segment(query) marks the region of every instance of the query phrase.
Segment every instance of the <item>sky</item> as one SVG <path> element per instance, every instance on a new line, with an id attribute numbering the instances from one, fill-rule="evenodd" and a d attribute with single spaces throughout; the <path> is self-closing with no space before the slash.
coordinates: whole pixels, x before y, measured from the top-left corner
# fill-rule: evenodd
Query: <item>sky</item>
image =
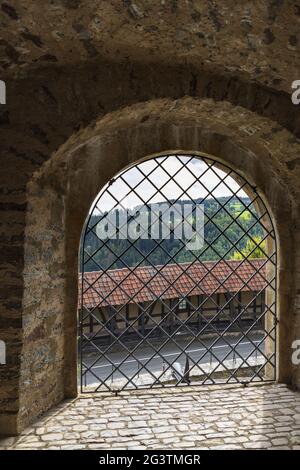
<path id="1" fill-rule="evenodd" d="M 115 178 L 113 184 L 108 187 L 107 185 L 100 191 L 91 209 L 92 211 L 96 201 L 98 200 L 94 213 L 109 211 L 115 208 L 132 208 L 145 202 L 150 203 L 154 203 L 163 202 L 169 199 L 196 199 L 208 196 L 210 190 L 216 198 L 224 196 L 232 196 L 231 190 L 238 193 L 239 198 L 248 196 L 243 190 L 239 189 L 240 185 L 230 176 L 226 177 L 226 173 L 215 167 L 209 169 L 207 164 L 202 160 L 195 158 L 180 156 L 169 156 L 148 160 L 128 169 Z M 220 183 L 220 179 L 225 178 L 224 182 Z M 182 165 L 187 164 L 187 169 Z"/>

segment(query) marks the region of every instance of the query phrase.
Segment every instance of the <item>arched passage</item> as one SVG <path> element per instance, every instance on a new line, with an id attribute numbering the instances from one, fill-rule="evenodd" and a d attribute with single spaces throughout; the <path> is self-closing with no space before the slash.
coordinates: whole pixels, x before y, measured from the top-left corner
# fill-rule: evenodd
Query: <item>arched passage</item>
<path id="1" fill-rule="evenodd" d="M 259 117 L 241 108 L 235 108 L 227 103 L 216 103 L 211 100 L 200 101 L 187 98 L 178 101 L 162 100 L 137 105 L 109 115 L 71 138 L 44 166 L 29 185 L 25 263 L 24 338 L 23 355 L 25 359 L 22 368 L 19 423 L 22 427 L 40 413 L 65 397 L 75 396 L 77 392 L 77 337 L 78 249 L 81 231 L 90 207 L 99 190 L 117 173 L 127 166 L 143 157 L 162 152 L 206 152 L 236 170 L 250 182 L 264 199 L 274 219 L 280 246 L 279 257 L 279 307 L 284 316 L 280 318 L 278 380 L 287 382 L 296 381 L 298 376 L 293 375 L 289 356 L 294 317 L 294 286 L 297 279 L 294 275 L 294 261 L 298 255 L 294 243 L 296 232 L 291 235 L 289 227 L 293 224 L 293 195 L 285 190 L 289 182 L 284 162 L 285 155 L 292 159 L 299 150 L 299 145 L 290 139 L 289 131 L 281 130 L 282 147 L 276 146 L 276 136 L 272 139 L 272 122 Z"/>

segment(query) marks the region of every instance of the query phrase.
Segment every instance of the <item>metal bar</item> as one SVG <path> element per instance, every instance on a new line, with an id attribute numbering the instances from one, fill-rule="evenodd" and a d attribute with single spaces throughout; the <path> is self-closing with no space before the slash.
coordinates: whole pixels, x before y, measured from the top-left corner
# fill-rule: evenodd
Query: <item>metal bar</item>
<path id="1" fill-rule="evenodd" d="M 175 253 L 169 253 L 162 239 L 159 243 L 155 239 L 153 246 L 147 254 L 141 251 L 137 245 L 137 240 L 132 241 L 128 240 L 128 246 L 118 255 L 112 251 L 107 241 L 100 240 L 94 230 L 99 221 L 91 226 L 93 209 L 90 213 L 84 229 L 82 240 L 81 259 L 80 331 L 81 390 L 83 391 L 87 373 L 92 374 L 99 384 L 95 391 L 99 390 L 102 385 L 108 390 L 112 390 L 107 381 L 117 372 L 125 378 L 126 382 L 121 389 L 131 386 L 138 388 L 143 386 L 136 384 L 135 379 L 143 370 L 153 378 L 152 386 L 167 386 L 161 380 L 165 373 L 172 370 L 174 375 L 177 370 L 174 366 L 177 359 L 183 355 L 187 358 L 183 376 L 191 380 L 190 372 L 197 366 L 202 372 L 205 378 L 200 383 L 216 383 L 213 376 L 220 366 L 229 374 L 227 381 L 242 382 L 236 375 L 244 364 L 254 372 L 249 381 L 264 380 L 261 372 L 268 363 L 275 371 L 276 363 L 276 334 L 277 320 L 269 333 L 263 328 L 264 335 L 257 345 L 249 335 L 268 314 L 276 318 L 277 261 L 276 256 L 277 245 L 273 223 L 263 202 L 253 187 L 243 178 L 239 176 L 241 182 L 238 191 L 233 191 L 225 179 L 236 174 L 224 164 L 224 177 L 214 170 L 214 160 L 197 156 L 204 164 L 205 168 L 198 177 L 192 170 L 191 160 L 196 156 L 173 156 L 180 167 L 172 175 L 164 166 L 170 155 L 162 155 L 153 159 L 153 167 L 147 175 L 139 165 L 135 166 L 142 179 L 132 187 L 124 176 L 128 170 L 121 173 L 118 177 L 130 190 L 118 201 L 110 189 L 115 179 L 102 190 L 93 208 L 103 214 L 97 205 L 105 191 L 114 201 L 113 209 L 120 207 L 125 210 L 122 201 L 131 194 L 137 197 L 146 208 L 151 209 L 150 201 L 159 195 L 168 202 L 173 205 L 186 196 L 196 205 L 194 198 L 189 193 L 198 182 L 206 193 L 202 201 L 206 201 L 210 197 L 217 205 L 217 210 L 211 215 L 206 214 L 205 227 L 214 227 L 218 234 L 199 254 L 191 253 L 193 261 L 185 264 L 185 269 L 176 259 L 186 246 L 182 243 Z M 174 261 L 180 272 L 171 282 L 164 274 L 165 265 L 157 266 L 149 258 L 159 249 L 169 262 Z M 117 288 L 125 296 L 118 309 L 111 305 L 107 321 L 102 321 L 95 312 L 102 305 L 109 305 L 109 298 Z M 257 315 L 257 299 L 268 288 L 274 292 L 275 302 L 262 308 L 260 315 Z M 102 358 L 112 365 L 112 372 L 103 380 L 94 373 L 93 368 Z M 182 296 L 176 284 L 184 274 L 193 287 L 183 294 L 187 309 L 179 310 Z M 101 268 L 95 258 L 105 247 L 116 259 L 105 269 Z M 110 276 L 110 267 L 119 262 L 126 266 L 128 274 L 118 282 Z M 125 292 L 122 284 L 131 274 L 142 284 L 132 296 Z M 136 269 L 146 262 L 154 269 L 154 274 L 145 282 L 137 277 Z M 84 276 L 86 266 L 91 261 L 102 271 L 91 284 Z M 155 374 L 147 367 L 156 356 L 162 358 L 167 366 L 160 375 Z M 105 296 L 95 287 L 104 273 L 113 285 L 113 289 Z M 196 339 L 205 352 L 195 360 L 186 355 L 186 351 Z M 108 354 L 118 343 L 125 353 L 125 358 L 116 366 Z M 154 194 L 145 202 L 137 188 L 145 181 L 149 182 L 154 189 Z M 85 344 L 90 346 L 100 355 L 88 366 L 83 359 Z M 129 357 L 133 357 L 138 365 L 137 372 L 128 376 L 121 368 Z M 206 373 L 199 363 L 208 353 L 218 364 L 213 370 Z M 171 181 L 180 191 L 180 196 L 170 202 L 163 191 Z M 84 294 L 92 290 L 100 301 L 91 311 L 84 303 Z M 101 246 L 90 254 L 84 250 L 88 234 L 96 237 Z M 142 258 L 135 266 L 131 267 L 124 261 L 124 257 L 131 248 Z M 106 331 L 112 342 L 105 350 L 99 348 L 95 342 L 102 331 Z M 136 357 L 135 352 L 143 345 L 147 345 L 155 352 L 145 361 Z M 188 271 L 198 261 L 205 269 L 201 279 L 192 279 Z M 158 275 L 167 286 L 158 296 L 149 285 Z M 170 362 L 163 354 L 162 349 L 171 342 L 177 349 L 175 360 Z M 217 258 L 216 262 L 209 270 L 200 258 L 210 249 Z M 259 348 L 268 338 L 274 342 L 274 352 L 268 359 Z M 201 286 L 207 276 L 211 276 L 217 286 L 210 294 L 206 295 Z M 177 179 L 183 169 L 189 172 L 193 182 L 184 189 Z M 218 182 L 211 190 L 200 179 L 210 171 L 214 174 Z M 128 349 L 124 342 L 129 331 L 135 333 L 140 340 L 133 348 Z M 254 349 L 246 357 L 241 355 L 237 349 L 245 338 Z M 160 187 L 150 178 L 158 168 L 168 178 Z M 214 193 L 223 184 L 231 195 L 222 204 Z M 254 352 L 259 351 L 264 360 L 260 367 L 255 367 L 247 362 Z M 227 348 L 225 356 L 221 359 L 214 353 L 214 347 L 221 338 Z M 144 288 L 154 297 L 148 305 L 137 301 L 137 296 Z M 210 345 L 206 345 L 200 337 L 209 327 L 217 337 Z M 232 276 L 236 276 L 240 284 L 236 292 L 232 293 L 228 291 L 225 284 Z M 255 195 L 248 204 L 237 194 L 246 187 L 251 188 Z M 241 336 L 235 344 L 230 343 L 225 336 L 233 326 L 237 329 Z M 213 270 L 222 261 L 230 273 L 220 280 Z M 154 346 L 150 341 L 150 336 L 157 330 L 167 339 L 158 346 Z M 242 256 L 241 263 L 236 263 L 234 269 L 227 258 L 234 248 Z M 254 247 L 246 256 L 241 252 L 240 245 L 246 235 Z M 257 247 L 267 258 L 258 266 L 250 260 Z M 249 284 L 256 276 L 260 276 L 265 284 L 261 291 L 254 291 Z M 177 341 L 177 336 L 183 327 L 191 339 L 183 347 Z M 257 224 L 267 234 L 257 243 L 251 234 Z M 270 281 L 261 272 L 269 262 L 274 266 L 275 274 Z M 219 227 L 215 219 L 223 211 L 231 222 L 225 227 Z M 269 236 L 274 242 L 274 252 L 267 254 L 261 245 Z M 247 280 L 242 278 L 239 271 L 247 261 L 253 271 Z M 224 361 L 232 355 L 236 364 L 236 356 L 241 357 L 236 369 L 228 369 Z M 229 202 L 236 200 L 242 209 L 237 216 L 228 210 Z M 221 255 L 217 248 L 217 242 L 222 236 L 230 248 Z M 204 306 L 209 300 L 215 308 L 216 314 L 207 319 Z M 232 227 L 237 228 L 243 234 L 233 241 L 226 235 Z M 152 314 L 157 300 L 161 301 L 162 311 L 158 322 Z M 88 317 L 94 331 L 93 336 L 87 337 L 84 332 L 85 320 Z M 138 313 L 133 320 L 129 321 L 129 302 L 138 306 Z M 242 215 L 247 212 L 251 215 L 251 225 L 246 228 L 240 222 Z M 215 325 L 226 320 L 229 310 L 231 321 L 220 333 Z M 248 304 L 243 304 L 241 294 L 245 288 L 251 295 Z M 252 208 L 256 200 L 264 210 L 259 217 Z M 171 287 L 178 297 L 169 300 L 164 297 Z M 250 326 L 245 330 L 242 318 L 245 313 L 250 320 Z M 225 304 L 221 304 L 219 289 L 225 289 Z M 196 307 L 192 302 L 194 288 L 198 290 Z M 198 330 L 196 334 L 191 328 L 193 317 Z M 176 386 L 185 385 L 180 376 L 176 380 Z M 166 211 L 156 217 L 160 224 L 165 224 L 161 217 Z M 266 227 L 263 220 L 266 216 L 271 228 Z M 145 328 L 151 316 L 153 326 Z M 176 226 L 176 219 L 171 234 L 171 238 Z M 117 326 L 123 321 L 125 328 Z M 234 304 L 235 299 L 237 303 L 237 315 Z M 275 332 L 275 339 L 270 336 Z M 125 316 L 122 314 L 125 305 Z M 123 229 L 124 225 L 117 230 Z"/>

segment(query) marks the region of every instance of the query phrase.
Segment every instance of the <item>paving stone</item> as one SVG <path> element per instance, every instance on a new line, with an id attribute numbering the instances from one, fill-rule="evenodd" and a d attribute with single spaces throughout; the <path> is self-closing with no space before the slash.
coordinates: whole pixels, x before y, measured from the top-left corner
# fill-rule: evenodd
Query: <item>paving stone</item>
<path id="1" fill-rule="evenodd" d="M 86 445 L 84 444 L 73 444 L 71 445 L 64 445 L 60 446 L 60 449 L 63 450 L 81 450 L 86 448 Z"/>
<path id="2" fill-rule="evenodd" d="M 52 433 L 50 434 L 46 434 L 41 436 L 42 441 L 47 441 L 51 442 L 55 441 L 59 441 L 63 439 L 63 434 L 61 433 Z"/>
<path id="3" fill-rule="evenodd" d="M 166 444 L 171 444 L 176 443 L 180 441 L 179 437 L 170 437 L 168 438 L 164 438 L 163 437 L 162 442 Z"/>
<path id="4" fill-rule="evenodd" d="M 81 435 L 80 433 L 76 432 L 65 432 L 63 436 L 63 440 L 73 440 L 80 439 Z"/>
<path id="5" fill-rule="evenodd" d="M 248 442 L 248 438 L 246 437 L 239 437 L 233 436 L 235 437 L 225 437 L 224 440 L 225 443 L 232 443 L 230 444 L 243 443 Z"/>
<path id="6" fill-rule="evenodd" d="M 114 437 L 118 436 L 118 432 L 115 430 L 104 430 L 106 431 L 101 431 L 101 437 Z"/>
<path id="7" fill-rule="evenodd" d="M 136 421 L 128 423 L 128 427 L 131 428 L 140 428 L 138 427 L 146 428 L 147 426 L 147 422 L 145 421 Z"/>
<path id="8" fill-rule="evenodd" d="M 268 437 L 261 434 L 256 434 L 248 436 L 249 440 L 252 441 L 256 442 L 261 441 L 270 441 L 270 439 Z"/>
<path id="9" fill-rule="evenodd" d="M 45 448 L 45 442 L 39 442 L 35 443 L 20 443 L 17 448 L 17 449 L 21 450 L 24 449 L 29 450 L 33 450 Z"/>
<path id="10" fill-rule="evenodd" d="M 72 428 L 72 430 L 76 432 L 77 431 L 79 432 L 88 431 L 89 428 L 88 425 L 74 425 Z"/>
<path id="11" fill-rule="evenodd" d="M 264 441 L 248 442 L 243 444 L 243 446 L 247 449 L 266 449 L 270 447 L 270 442 L 268 441 L 262 440 Z"/>
<path id="12" fill-rule="evenodd" d="M 187 431 L 189 429 L 188 425 L 186 425 L 180 424 L 176 426 L 178 431 Z"/>
<path id="13" fill-rule="evenodd" d="M 125 422 L 121 421 L 117 422 L 108 422 L 106 426 L 108 430 L 109 429 L 120 429 L 125 427 Z"/>
<path id="14" fill-rule="evenodd" d="M 240 448 L 240 447 L 233 444 L 229 444 L 225 445 L 226 444 L 222 445 L 221 445 L 209 447 L 209 449 L 216 450 L 239 450 Z"/>
<path id="15" fill-rule="evenodd" d="M 276 439 L 272 439 L 271 441 L 274 446 L 283 446 L 287 444 L 288 444 L 288 439 L 286 438 L 274 438 Z"/>
<path id="16" fill-rule="evenodd" d="M 90 441 L 92 439 L 99 439 L 100 433 L 95 431 L 86 431 L 81 433 L 80 434 L 80 439 L 83 440 Z"/>
<path id="17" fill-rule="evenodd" d="M 107 424 L 89 424 L 88 426 L 89 430 L 95 431 L 99 431 L 106 430 L 107 428 Z"/>

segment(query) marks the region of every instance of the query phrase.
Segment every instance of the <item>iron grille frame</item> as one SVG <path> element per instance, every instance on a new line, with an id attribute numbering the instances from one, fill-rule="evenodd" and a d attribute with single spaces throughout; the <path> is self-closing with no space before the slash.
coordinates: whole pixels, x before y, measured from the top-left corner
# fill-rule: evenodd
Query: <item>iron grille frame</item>
<path id="1" fill-rule="evenodd" d="M 269 237 L 272 237 L 273 249 L 271 254 L 265 253 L 266 259 L 262 267 L 254 270 L 253 276 L 257 275 L 267 263 L 271 262 L 275 272 L 271 280 L 263 279 L 268 282 L 265 287 L 255 295 L 254 300 L 267 288 L 271 288 L 274 293 L 274 299 L 270 306 L 265 306 L 265 311 L 253 323 L 246 332 L 242 331 L 238 320 L 247 309 L 253 300 L 244 307 L 239 303 L 238 296 L 250 281 L 250 277 L 246 282 L 240 278 L 243 286 L 230 297 L 237 300 L 240 312 L 222 333 L 218 332 L 212 322 L 224 311 L 227 301 L 221 308 L 214 302 L 213 297 L 216 293 L 237 270 L 231 270 L 227 278 L 221 282 L 217 279 L 219 285 L 211 294 L 207 295 L 203 292 L 205 299 L 211 299 L 216 305 L 216 313 L 211 320 L 204 319 L 204 326 L 197 335 L 197 340 L 204 348 L 204 353 L 196 362 L 189 357 L 189 361 L 193 363 L 191 368 L 188 364 L 187 376 L 197 366 L 206 378 L 197 384 L 189 383 L 190 386 L 198 386 L 210 384 L 238 383 L 245 385 L 251 382 L 271 382 L 277 379 L 277 326 L 278 322 L 277 309 L 277 239 L 276 232 L 272 217 L 261 195 L 258 194 L 257 189 L 242 175 L 234 169 L 213 157 L 204 153 L 182 152 L 168 152 L 148 157 L 126 167 L 106 184 L 99 193 L 95 201 L 84 225 L 81 240 L 82 249 L 80 259 L 80 264 L 82 268 L 80 286 L 79 332 L 80 358 L 80 385 L 81 393 L 94 393 L 109 392 L 118 393 L 123 390 L 148 389 L 155 387 L 185 386 L 187 383 L 183 376 L 174 383 L 165 383 L 160 380 L 168 370 L 174 371 L 174 361 L 170 363 L 159 353 L 168 342 L 172 341 L 179 350 L 177 357 L 185 353 L 195 339 L 195 334 L 190 330 L 192 338 L 183 350 L 173 338 L 182 326 L 189 329 L 187 324 L 189 317 L 183 322 L 179 319 L 179 328 L 170 335 L 163 327 L 164 318 L 154 325 L 166 334 L 166 339 L 158 348 L 154 348 L 152 343 L 148 343 L 149 335 L 144 336 L 133 349 L 128 349 L 122 342 L 122 346 L 128 354 L 117 366 L 108 358 L 107 354 L 113 345 L 120 342 L 120 338 L 126 334 L 126 328 L 120 336 L 116 336 L 108 329 L 108 333 L 113 337 L 113 341 L 104 352 L 93 341 L 97 336 L 97 332 L 91 339 L 84 334 L 84 320 L 91 315 L 99 324 L 99 319 L 95 318 L 93 312 L 105 298 L 97 291 L 100 301 L 96 307 L 85 315 L 84 293 L 90 289 L 96 290 L 94 285 L 104 273 L 110 277 L 107 273 L 111 266 L 107 267 L 93 283 L 89 284 L 84 277 L 84 265 L 91 260 L 100 267 L 93 257 L 105 246 L 110 249 L 107 242 L 100 241 L 103 245 L 85 259 L 85 248 L 87 236 L 91 231 L 95 236 L 94 229 L 96 225 L 89 227 L 94 210 L 104 193 L 108 193 L 119 205 L 129 193 L 136 193 L 136 188 L 144 181 L 158 168 L 162 168 L 168 174 L 168 180 L 159 188 L 150 180 L 156 191 L 155 196 L 159 193 L 165 197 L 161 191 L 184 167 L 195 177 L 187 167 L 188 163 L 195 158 L 205 163 L 207 167 L 200 177 L 210 170 L 215 174 L 220 181 L 210 190 L 200 181 L 200 185 L 208 192 L 202 200 L 206 200 L 210 195 L 219 205 L 218 210 L 210 217 L 206 215 L 207 219 L 221 233 L 205 248 L 204 252 L 212 248 L 215 254 L 220 256 L 216 265 L 225 260 L 226 255 L 234 248 L 241 253 L 237 245 L 246 235 L 254 242 L 254 249 L 241 260 L 240 267 L 248 260 L 258 245 L 248 232 L 259 223 L 263 227 L 265 235 L 260 244 Z M 273 326 L 269 332 L 264 329 L 265 335 L 257 346 L 250 340 L 256 354 L 261 344 L 268 338 L 273 342 L 273 351 L 269 359 L 263 354 L 265 361 L 252 376 L 246 380 L 240 380 L 235 374 L 245 362 L 251 370 L 256 369 L 247 362 L 251 356 L 252 352 L 245 358 L 236 349 L 245 337 L 249 340 L 248 335 L 260 319 L 264 319 L 268 315 L 273 318 Z M 222 257 L 212 246 L 232 224 L 237 224 L 243 231 L 242 236 L 234 242 L 225 237 L 231 244 L 230 248 Z M 156 165 L 147 175 L 139 167 L 139 171 L 143 177 L 132 189 L 122 176 L 129 170 L 136 167 L 149 160 L 155 161 Z M 153 249 L 146 255 L 134 246 L 137 240 L 130 241 L 128 246 L 122 253 L 117 256 L 112 265 L 117 261 L 130 249 L 134 247 L 142 257 L 142 261 L 133 267 L 127 266 L 129 277 L 140 264 L 142 264 L 158 247 L 164 250 L 162 246 L 164 239 L 156 241 Z M 104 381 L 93 373 L 92 369 L 101 358 L 105 358 L 115 369 Z M 168 157 L 183 158 L 189 159 L 171 176 L 162 165 Z M 110 192 L 110 188 L 117 179 L 121 179 L 129 188 L 129 192 L 118 201 Z M 157 377 L 146 367 L 157 355 L 167 363 L 167 369 Z M 83 341 L 89 344 L 93 344 L 93 348 L 100 354 L 91 365 L 86 365 L 83 356 Z M 139 358 L 135 357 L 134 353 L 142 343 L 147 344 L 154 350 L 154 354 L 143 364 Z M 225 184 L 231 193 L 230 199 L 223 204 L 219 203 L 213 193 L 220 184 Z M 131 377 L 120 371 L 120 366 L 125 363 L 129 356 L 133 357 L 138 366 L 138 371 Z M 235 220 L 226 209 L 227 202 L 235 198 L 242 204 L 242 211 Z M 231 219 L 230 223 L 224 230 L 220 230 L 213 220 L 216 215 L 223 209 Z M 233 346 L 224 336 L 234 323 L 240 329 L 241 337 Z M 127 381 L 123 386 L 111 388 L 106 382 L 117 371 L 121 372 Z M 228 345 L 229 351 L 221 361 L 213 352 L 214 345 L 221 339 Z M 151 385 L 135 384 L 134 379 L 140 374 L 140 366 L 153 377 L 154 381 Z M 199 337 L 209 326 L 213 328 L 217 338 L 207 347 Z M 215 368 L 208 373 L 201 368 L 200 361 L 209 353 L 212 361 L 214 355 L 217 364 Z M 255 222 L 246 230 L 236 221 L 247 209 Z M 232 354 L 235 359 L 238 355 L 242 362 L 235 370 L 227 369 L 223 362 Z M 228 380 L 221 382 L 215 381 L 213 375 L 221 365 L 229 375 Z M 251 192 L 250 204 L 246 205 L 237 194 L 240 190 L 246 188 Z M 95 376 L 99 385 L 93 389 L 87 385 L 85 379 L 88 372 Z M 236 193 L 224 182 L 228 176 L 233 178 L 240 186 Z M 259 372 L 266 366 L 271 367 L 273 375 L 271 379 L 262 377 Z M 179 197 L 175 199 L 175 204 L 183 194 L 187 194 L 194 182 L 184 190 L 176 180 L 176 184 L 182 192 Z M 256 215 L 250 208 L 255 202 L 264 213 Z M 150 267 L 155 269 L 155 273 L 152 279 L 158 274 L 162 273 L 164 265 L 159 271 L 150 261 Z M 183 250 L 184 245 L 172 256 L 166 253 L 170 257 L 168 264 Z M 145 311 L 141 312 L 131 324 L 129 329 L 138 322 Z M 226 175 L 222 178 L 215 172 L 214 168 L 221 169 Z M 270 228 L 268 228 L 260 221 L 267 216 Z M 153 193 L 146 203 L 141 196 L 137 195 L 148 208 L 149 201 L 154 197 Z M 203 253 L 192 260 L 191 265 L 197 261 L 204 264 L 199 258 Z M 180 273 L 175 283 L 183 274 L 187 275 L 188 267 Z M 208 269 L 201 281 L 207 276 L 212 274 L 212 269 Z M 100 330 L 106 328 L 110 320 L 100 325 Z M 114 316 L 121 315 L 122 305 L 119 310 L 115 310 Z M 199 313 L 199 304 L 192 314 Z M 133 328 L 137 336 L 141 336 L 137 329 Z M 173 310 L 170 306 L 168 315 L 172 315 Z M 132 300 L 140 292 L 138 291 L 128 301 Z M 164 305 L 162 298 L 163 292 L 158 298 Z M 83 287 L 86 281 L 88 284 L 88 288 Z M 113 288 L 120 288 L 120 283 Z M 176 265 L 180 267 L 180 263 L 175 261 Z M 177 305 L 181 301 L 179 296 Z M 141 290 L 147 285 L 143 284 Z M 188 297 L 184 296 L 188 303 Z M 195 179 L 199 182 L 199 177 Z M 162 159 L 161 163 L 157 162 Z M 131 389 L 128 384 L 132 385 Z"/>

